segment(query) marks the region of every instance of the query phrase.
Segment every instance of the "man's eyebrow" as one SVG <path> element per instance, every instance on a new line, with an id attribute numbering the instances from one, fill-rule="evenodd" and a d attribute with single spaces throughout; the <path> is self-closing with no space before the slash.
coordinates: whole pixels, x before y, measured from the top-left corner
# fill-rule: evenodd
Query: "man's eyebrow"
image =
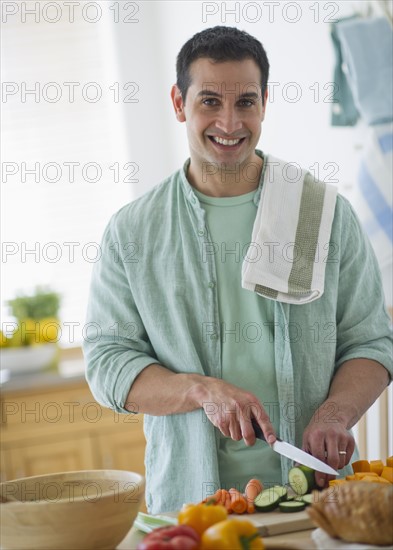
<path id="1" fill-rule="evenodd" d="M 198 92 L 197 97 L 205 96 L 209 96 L 213 97 L 222 98 L 224 94 L 221 94 L 212 90 L 211 90 L 205 89 L 207 90 L 202 90 Z M 261 95 L 255 92 L 247 92 L 245 93 L 240 95 L 239 98 L 240 99 L 246 98 L 251 99 L 258 99 Z M 225 93 L 234 93 L 233 91 L 229 90 Z"/>

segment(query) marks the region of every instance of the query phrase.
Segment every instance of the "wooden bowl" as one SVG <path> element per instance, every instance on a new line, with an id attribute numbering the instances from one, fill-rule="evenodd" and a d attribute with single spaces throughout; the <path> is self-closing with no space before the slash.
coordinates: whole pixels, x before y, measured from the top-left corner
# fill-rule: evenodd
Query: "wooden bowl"
<path id="1" fill-rule="evenodd" d="M 131 528 L 144 496 L 145 479 L 141 475 L 133 472 L 114 470 L 86 470 L 29 477 L 0 483 L 1 497 L 0 511 L 1 527 L 0 547 L 5 550 L 10 549 L 70 550 L 75 549 L 115 549 Z"/>

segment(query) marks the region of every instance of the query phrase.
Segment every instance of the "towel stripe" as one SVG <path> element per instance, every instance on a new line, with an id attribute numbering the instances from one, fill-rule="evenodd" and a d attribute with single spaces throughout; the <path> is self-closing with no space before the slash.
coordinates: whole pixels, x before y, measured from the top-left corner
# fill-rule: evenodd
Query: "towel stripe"
<path id="1" fill-rule="evenodd" d="M 304 179 L 297 229 L 296 231 L 294 252 L 299 251 L 298 257 L 294 260 L 288 282 L 288 292 L 291 294 L 303 294 L 311 291 L 311 286 L 313 275 L 315 256 L 317 247 L 325 195 L 325 185 L 317 180 L 308 172 Z"/>
<path id="2" fill-rule="evenodd" d="M 278 291 L 272 289 L 262 285 L 256 284 L 255 287 L 255 292 L 268 298 L 277 300 L 278 295 Z"/>

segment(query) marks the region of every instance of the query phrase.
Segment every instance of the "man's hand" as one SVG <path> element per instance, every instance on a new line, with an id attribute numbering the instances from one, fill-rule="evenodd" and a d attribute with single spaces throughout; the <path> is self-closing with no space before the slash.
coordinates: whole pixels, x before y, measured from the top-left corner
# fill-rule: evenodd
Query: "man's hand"
<path id="1" fill-rule="evenodd" d="M 337 470 L 342 468 L 349 463 L 353 453 L 355 445 L 354 439 L 348 430 L 354 426 L 387 386 L 389 382 L 389 375 L 384 366 L 373 360 L 359 358 L 349 360 L 341 365 L 333 378 L 327 400 L 318 408 L 303 435 L 303 448 L 317 458 L 328 463 L 332 467 Z M 327 486 L 329 481 L 333 477 L 318 472 L 315 477 L 319 486 Z"/>
<path id="2" fill-rule="evenodd" d="M 199 374 L 185 373 L 175 373 L 158 364 L 151 364 L 138 375 L 129 393 L 124 407 L 132 412 L 136 410 L 140 413 L 159 416 L 164 415 L 184 413 L 203 408 L 209 420 L 226 436 L 238 441 L 243 438 L 247 445 L 254 445 L 256 438 L 250 419 L 255 418 L 261 428 L 268 443 L 272 444 L 276 439 L 275 431 L 265 410 L 257 397 L 253 394 L 220 379 Z"/>
<path id="3" fill-rule="evenodd" d="M 256 439 L 254 430 L 251 423 L 251 419 L 255 418 L 261 428 L 268 443 L 271 444 L 276 440 L 276 434 L 268 416 L 263 406 L 255 395 L 220 379 L 206 377 L 202 382 L 204 390 L 201 394 L 200 403 L 211 423 L 221 431 L 223 435 L 230 437 L 236 441 L 243 439 L 248 446 L 255 444 Z"/>
<path id="4" fill-rule="evenodd" d="M 336 470 L 341 469 L 349 463 L 355 447 L 355 442 L 353 437 L 344 424 L 335 413 L 336 404 L 332 402 L 325 402 L 316 412 L 310 422 L 303 434 L 303 449 L 322 461 L 327 463 Z M 329 481 L 335 477 L 319 472 L 315 472 L 316 483 L 321 487 L 327 487 Z"/>

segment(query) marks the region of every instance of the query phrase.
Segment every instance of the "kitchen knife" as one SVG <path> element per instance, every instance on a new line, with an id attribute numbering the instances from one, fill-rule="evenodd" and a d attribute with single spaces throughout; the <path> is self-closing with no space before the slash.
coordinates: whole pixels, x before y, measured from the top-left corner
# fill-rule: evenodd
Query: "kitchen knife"
<path id="1" fill-rule="evenodd" d="M 297 463 L 307 466 L 317 471 L 336 476 L 339 475 L 338 472 L 320 460 L 308 453 L 284 441 L 277 437 L 275 443 L 271 446 L 273 450 L 293 460 Z M 261 440 L 266 441 L 262 430 L 256 420 L 252 418 L 252 424 L 257 438 Z"/>

